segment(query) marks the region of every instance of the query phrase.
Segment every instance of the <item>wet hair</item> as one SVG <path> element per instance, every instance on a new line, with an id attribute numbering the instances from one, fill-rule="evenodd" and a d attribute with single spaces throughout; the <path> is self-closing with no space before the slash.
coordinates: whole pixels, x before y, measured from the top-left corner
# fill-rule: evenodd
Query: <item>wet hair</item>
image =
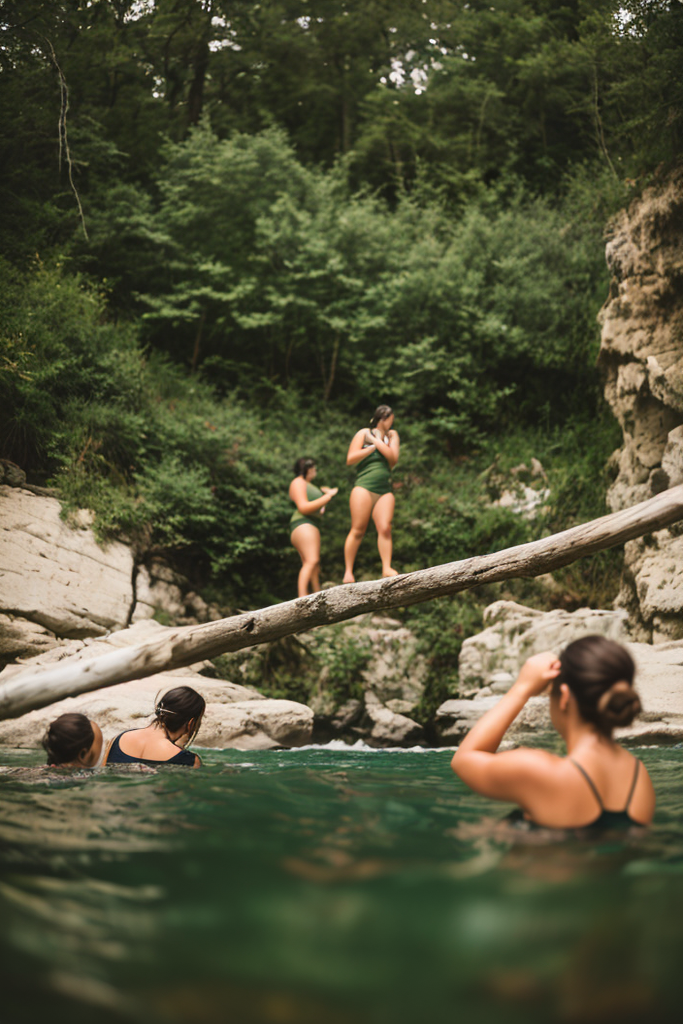
<path id="1" fill-rule="evenodd" d="M 615 727 L 629 726 L 641 710 L 641 703 L 633 684 L 635 665 L 628 651 L 620 644 L 599 635 L 590 635 L 570 643 L 560 656 L 560 673 L 554 684 L 553 691 L 557 696 L 561 683 L 567 683 L 577 702 L 580 714 L 585 720 L 594 724 L 603 735 L 609 736 Z"/>
<path id="2" fill-rule="evenodd" d="M 371 429 L 374 429 L 380 421 L 385 419 L 392 415 L 393 411 L 391 407 L 387 405 L 380 405 L 376 408 L 370 423 Z"/>
<path id="3" fill-rule="evenodd" d="M 176 733 L 193 720 L 195 721 L 195 728 L 188 741 L 188 745 L 193 741 L 197 734 L 206 705 L 204 698 L 192 688 L 188 686 L 180 686 L 167 691 L 161 698 L 157 697 L 155 704 L 155 720 L 164 730 L 168 736 L 168 732 Z"/>
<path id="4" fill-rule="evenodd" d="M 95 736 L 92 724 L 86 716 L 80 713 L 64 713 L 51 723 L 42 740 L 42 745 L 47 754 L 47 764 L 52 765 L 66 764 L 77 760 L 83 750 L 90 750 L 95 740 Z"/>
<path id="5" fill-rule="evenodd" d="M 309 470 L 317 465 L 316 460 L 309 457 L 300 457 L 295 463 L 293 469 L 295 476 L 301 476 L 305 478 Z"/>

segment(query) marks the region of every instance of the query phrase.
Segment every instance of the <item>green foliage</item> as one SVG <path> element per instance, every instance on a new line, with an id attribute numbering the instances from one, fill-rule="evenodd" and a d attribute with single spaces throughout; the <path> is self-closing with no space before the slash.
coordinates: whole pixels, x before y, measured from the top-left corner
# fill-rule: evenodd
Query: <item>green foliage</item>
<path id="1" fill-rule="evenodd" d="M 427 659 L 428 670 L 423 697 L 413 717 L 422 724 L 426 726 L 433 721 L 435 710 L 446 700 L 458 695 L 458 659 L 463 640 L 482 629 L 483 602 L 474 595 L 466 593 L 452 598 L 443 598 L 408 609 L 404 617 L 405 624 L 414 632 L 418 639 L 417 651 Z"/>
<path id="2" fill-rule="evenodd" d="M 398 568 L 412 569 L 507 547 L 604 512 L 605 461 L 620 439 L 599 392 L 595 315 L 607 292 L 603 227 L 658 166 L 681 156 L 683 7 L 672 0 L 612 0 L 564 5 L 528 0 L 461 4 L 452 0 L 231 2 L 102 0 L 96 5 L 7 0 L 0 15 L 0 180 L 7 200 L 0 209 L 0 445 L 38 481 L 57 480 L 67 509 L 90 506 L 100 537 L 126 536 L 141 553 L 161 547 L 190 567 L 195 581 L 222 603 L 249 607 L 293 596 L 298 562 L 287 533 L 289 467 L 303 453 L 319 459 L 321 482 L 341 486 L 323 521 L 323 579 L 339 582 L 352 474 L 344 467 L 347 442 L 380 400 L 394 404 L 404 447 L 396 476 L 395 552 Z M 534 582 L 519 582 L 407 614 L 429 646 L 430 678 L 423 715 L 453 686 L 459 637 L 478 626 L 482 602 L 504 593 L 544 605 L 560 599 Z M 503 476 L 532 455 L 542 460 L 549 478 L 548 510 L 533 521 L 492 505 L 490 466 Z M 608 601 L 616 588 L 619 552 L 605 554 L 557 574 L 565 603 Z M 308 692 L 296 666 L 301 652 L 285 645 L 261 674 L 273 691 L 286 676 L 290 693 Z M 60 69 L 69 88 L 68 135 L 72 178 L 83 204 L 89 238 L 83 235 L 63 144 L 59 165 Z M 349 692 L 364 651 L 339 647 L 327 667 L 338 692 Z M 358 578 L 377 576 L 378 560 L 372 527 L 358 555 Z"/>
<path id="3" fill-rule="evenodd" d="M 368 639 L 350 632 L 344 625 L 330 627 L 325 633 L 324 638 L 315 644 L 315 655 L 323 669 L 324 688 L 332 694 L 336 705 L 340 705 L 351 698 L 362 699 L 363 689 L 360 675 L 367 665 L 372 653 L 372 645 Z"/>

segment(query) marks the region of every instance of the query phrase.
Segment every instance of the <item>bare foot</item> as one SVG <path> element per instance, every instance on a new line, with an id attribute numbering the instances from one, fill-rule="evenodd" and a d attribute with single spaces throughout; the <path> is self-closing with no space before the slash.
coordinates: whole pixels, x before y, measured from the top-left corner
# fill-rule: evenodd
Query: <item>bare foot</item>
<path id="1" fill-rule="evenodd" d="M 355 577 L 352 572 L 347 571 L 344 575 L 343 580 L 343 584 L 355 583 Z"/>
<path id="2" fill-rule="evenodd" d="M 396 576 L 399 574 L 396 570 L 391 567 L 382 573 L 383 578 L 391 577 Z"/>

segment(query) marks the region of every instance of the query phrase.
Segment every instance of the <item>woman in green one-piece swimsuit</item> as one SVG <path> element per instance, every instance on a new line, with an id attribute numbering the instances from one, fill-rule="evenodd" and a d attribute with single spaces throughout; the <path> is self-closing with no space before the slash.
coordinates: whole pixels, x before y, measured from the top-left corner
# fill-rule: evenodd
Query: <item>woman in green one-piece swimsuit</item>
<path id="1" fill-rule="evenodd" d="M 396 431 L 392 429 L 394 414 L 389 406 L 381 405 L 376 410 L 370 424 L 370 429 L 361 429 L 353 437 L 347 455 L 347 465 L 357 466 L 356 481 L 350 496 L 351 528 L 345 543 L 345 568 L 344 583 L 355 583 L 353 570 L 356 554 L 372 517 L 376 527 L 378 548 L 382 563 L 382 573 L 384 577 L 398 575 L 391 565 L 392 555 L 392 538 L 391 527 L 395 502 L 391 481 L 391 473 L 399 458 L 400 440 Z"/>
<path id="2" fill-rule="evenodd" d="M 316 461 L 311 458 L 299 458 L 295 464 L 294 469 L 295 476 L 289 487 L 289 497 L 297 506 L 290 519 L 291 541 L 301 557 L 302 565 L 298 578 L 298 597 L 307 596 L 310 587 L 314 593 L 320 589 L 319 577 L 320 561 L 320 534 L 317 523 L 325 507 L 338 492 L 338 488 L 319 488 L 312 483 L 317 473 Z"/>

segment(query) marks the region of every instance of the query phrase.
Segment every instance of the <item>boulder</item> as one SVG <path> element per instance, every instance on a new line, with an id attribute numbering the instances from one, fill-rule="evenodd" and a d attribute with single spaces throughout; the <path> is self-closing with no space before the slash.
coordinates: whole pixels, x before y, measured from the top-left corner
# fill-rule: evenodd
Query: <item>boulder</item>
<path id="1" fill-rule="evenodd" d="M 528 657 L 543 650 L 554 650 L 581 636 L 596 633 L 622 642 L 628 638 L 628 620 L 625 610 L 610 611 L 582 609 L 571 613 L 561 609 L 545 613 L 510 601 L 498 601 L 484 609 L 485 630 L 463 642 L 459 659 L 459 692 L 462 697 L 472 696 L 484 687 L 490 687 L 494 693 L 506 692 L 515 680 L 521 666 Z"/>
<path id="2" fill-rule="evenodd" d="M 478 699 L 455 699 L 446 701 L 436 711 L 436 731 L 441 743 L 445 745 L 457 745 L 485 712 L 495 706 L 500 699 L 499 694 Z M 547 697 L 536 697 L 530 699 L 525 707 L 506 734 L 506 739 L 519 739 L 529 733 L 546 731 L 552 728 Z"/>
<path id="3" fill-rule="evenodd" d="M 286 687 L 290 679 L 310 694 L 309 702 L 316 715 L 316 739 L 322 742 L 345 733 L 354 736 L 358 708 L 362 709 L 368 691 L 383 706 L 397 715 L 410 716 L 422 701 L 427 673 L 426 659 L 419 651 L 416 636 L 398 621 L 385 616 L 366 614 L 347 622 L 319 628 L 310 632 L 221 656 L 221 670 L 241 682 L 265 689 Z"/>
<path id="4" fill-rule="evenodd" d="M 393 711 L 381 703 L 378 697 L 371 691 L 366 691 L 365 696 L 365 713 L 360 725 L 353 732 L 371 746 L 378 747 L 397 746 L 404 747 L 413 746 L 421 743 L 425 737 L 422 727 L 416 722 L 406 716 Z"/>
<path id="5" fill-rule="evenodd" d="M 57 716 L 68 711 L 78 711 L 97 721 L 108 740 L 128 729 L 141 727 L 151 721 L 156 695 L 178 685 L 190 685 L 206 699 L 207 709 L 197 741 L 198 746 L 250 750 L 303 745 L 311 741 L 313 729 L 313 711 L 305 705 L 290 700 L 268 700 L 254 689 L 234 683 L 207 678 L 202 672 L 213 670 L 210 662 L 203 663 L 83 694 L 28 713 L 19 718 L 0 722 L 0 744 L 15 747 L 38 747 L 48 724 Z M 50 664 L 69 656 L 79 660 L 95 658 L 117 647 L 135 645 L 157 637 L 167 628 L 151 620 L 137 622 L 133 627 L 94 640 L 72 641 L 30 660 L 30 666 Z M 0 683 L 27 669 L 27 663 L 7 667 L 0 675 Z"/>
<path id="6" fill-rule="evenodd" d="M 628 729 L 618 730 L 615 735 L 619 739 L 640 743 L 669 743 L 683 741 L 683 641 L 655 645 L 628 641 L 624 611 L 608 612 L 586 609 L 573 612 L 541 612 L 510 602 L 498 601 L 483 612 L 487 629 L 463 643 L 460 662 L 460 685 L 468 697 L 445 701 L 436 711 L 436 732 L 441 744 L 457 744 L 485 712 L 496 704 L 502 694 L 511 685 L 527 657 L 546 649 L 559 651 L 568 643 L 587 634 L 598 633 L 622 643 L 629 649 L 636 664 L 636 684 L 643 708 L 641 715 Z M 549 730 L 551 726 L 548 697 L 531 698 L 506 735 L 507 740 L 522 741 L 525 734 Z"/>
<path id="7" fill-rule="evenodd" d="M 52 632 L 45 627 L 22 617 L 4 614 L 0 614 L 0 663 L 13 661 L 17 659 L 29 657 L 59 646 L 60 642 Z"/>

